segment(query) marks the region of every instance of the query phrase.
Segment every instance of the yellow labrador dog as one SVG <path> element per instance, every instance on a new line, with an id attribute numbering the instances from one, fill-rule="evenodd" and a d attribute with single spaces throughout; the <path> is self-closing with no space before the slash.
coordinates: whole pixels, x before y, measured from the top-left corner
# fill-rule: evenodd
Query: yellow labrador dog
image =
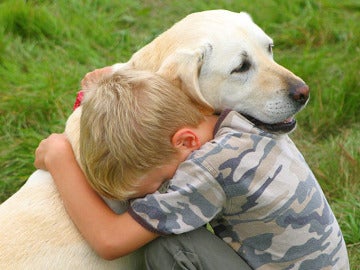
<path id="1" fill-rule="evenodd" d="M 244 114 L 255 123 L 270 131 L 286 133 L 294 129 L 296 124 L 294 115 L 305 106 L 309 96 L 309 89 L 301 79 L 274 61 L 272 52 L 273 42 L 252 20 L 248 14 L 219 10 L 214 10 L 191 14 L 176 24 L 149 44 L 135 53 L 127 63 L 113 65 L 113 71 L 125 67 L 154 71 L 161 74 L 185 91 L 202 109 L 204 113 L 213 113 L 227 108 L 234 109 Z M 106 261 L 97 256 L 86 243 L 77 230 L 66 213 L 49 173 L 39 170 L 32 175 L 21 189 L 0 206 L 0 269 L 143 269 L 142 250 L 113 261 Z M 65 131 L 73 147 L 75 154 L 79 159 L 79 123 L 81 112 L 81 105 L 68 119 Z M 115 212 L 123 212 L 126 208 L 126 204 L 106 200 Z"/>

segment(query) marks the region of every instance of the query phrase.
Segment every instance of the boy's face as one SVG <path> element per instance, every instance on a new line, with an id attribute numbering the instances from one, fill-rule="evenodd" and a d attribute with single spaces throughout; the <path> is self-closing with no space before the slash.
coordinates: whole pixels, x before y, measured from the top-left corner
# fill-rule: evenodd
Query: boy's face
<path id="1" fill-rule="evenodd" d="M 144 197 L 145 195 L 153 193 L 158 190 L 163 183 L 169 180 L 173 177 L 178 166 L 181 162 L 181 160 L 176 160 L 169 164 L 158 167 L 153 169 L 143 176 L 136 180 L 140 183 L 140 185 L 137 189 L 137 193 L 133 195 L 132 198 Z"/>
<path id="2" fill-rule="evenodd" d="M 217 116 L 207 116 L 204 121 L 195 128 L 183 128 L 178 130 L 172 138 L 172 144 L 178 151 L 178 152 L 169 163 L 153 169 L 138 179 L 135 180 L 141 185 L 137 188 L 137 192 L 130 198 L 135 198 L 144 197 L 145 195 L 153 193 L 158 190 L 163 183 L 173 178 L 177 168 L 181 162 L 185 161 L 192 152 L 200 147 L 200 146 L 213 138 L 214 127 L 218 118 Z"/>

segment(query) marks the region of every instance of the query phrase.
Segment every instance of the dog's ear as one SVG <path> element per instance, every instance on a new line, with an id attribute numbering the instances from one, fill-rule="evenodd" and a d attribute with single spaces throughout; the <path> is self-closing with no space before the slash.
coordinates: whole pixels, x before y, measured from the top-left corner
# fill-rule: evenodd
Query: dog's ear
<path id="1" fill-rule="evenodd" d="M 200 90 L 199 83 L 199 76 L 200 70 L 204 59 L 205 53 L 211 48 L 210 44 L 196 49 L 180 50 L 176 51 L 165 59 L 157 72 L 158 74 L 171 81 L 175 85 L 184 91 L 191 99 L 200 109 L 204 114 L 208 115 L 213 114 L 214 110 L 210 104 L 206 101 L 202 94 Z"/>

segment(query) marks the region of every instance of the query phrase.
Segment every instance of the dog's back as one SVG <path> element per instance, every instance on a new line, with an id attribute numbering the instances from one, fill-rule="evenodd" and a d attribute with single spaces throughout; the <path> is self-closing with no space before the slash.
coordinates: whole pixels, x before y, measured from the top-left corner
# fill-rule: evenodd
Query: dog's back
<path id="1" fill-rule="evenodd" d="M 140 250 L 128 256 L 112 261 L 107 261 L 99 257 L 88 245 L 77 230 L 64 209 L 62 202 L 51 177 L 50 173 L 40 170 L 36 170 L 31 176 L 22 188 L 0 206 L 0 269 L 142 269 L 142 261 L 135 258 L 142 258 L 142 251 Z"/>
<path id="2" fill-rule="evenodd" d="M 67 214 L 56 187 L 50 174 L 42 170 L 36 170 L 22 187 L 7 200 L 0 205 L 0 269 L 107 269 L 143 269 L 143 250 L 141 249 L 127 256 L 111 261 L 104 260 L 93 251 L 79 232 Z M 81 110 L 77 109 L 68 119 L 65 132 L 69 139 L 78 158 L 79 123 Z M 105 200 L 116 213 L 124 212 L 125 207 L 121 202 Z"/>

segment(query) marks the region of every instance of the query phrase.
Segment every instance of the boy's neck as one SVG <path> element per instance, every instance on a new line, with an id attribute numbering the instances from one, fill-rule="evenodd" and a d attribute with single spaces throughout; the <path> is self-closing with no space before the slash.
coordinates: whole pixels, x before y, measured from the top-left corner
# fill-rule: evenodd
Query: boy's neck
<path id="1" fill-rule="evenodd" d="M 208 141 L 211 141 L 209 140 L 213 139 L 214 129 L 218 119 L 218 116 L 216 115 L 211 115 L 209 116 L 205 116 L 205 120 L 198 126 L 198 134 L 201 144 L 202 145 Z"/>

